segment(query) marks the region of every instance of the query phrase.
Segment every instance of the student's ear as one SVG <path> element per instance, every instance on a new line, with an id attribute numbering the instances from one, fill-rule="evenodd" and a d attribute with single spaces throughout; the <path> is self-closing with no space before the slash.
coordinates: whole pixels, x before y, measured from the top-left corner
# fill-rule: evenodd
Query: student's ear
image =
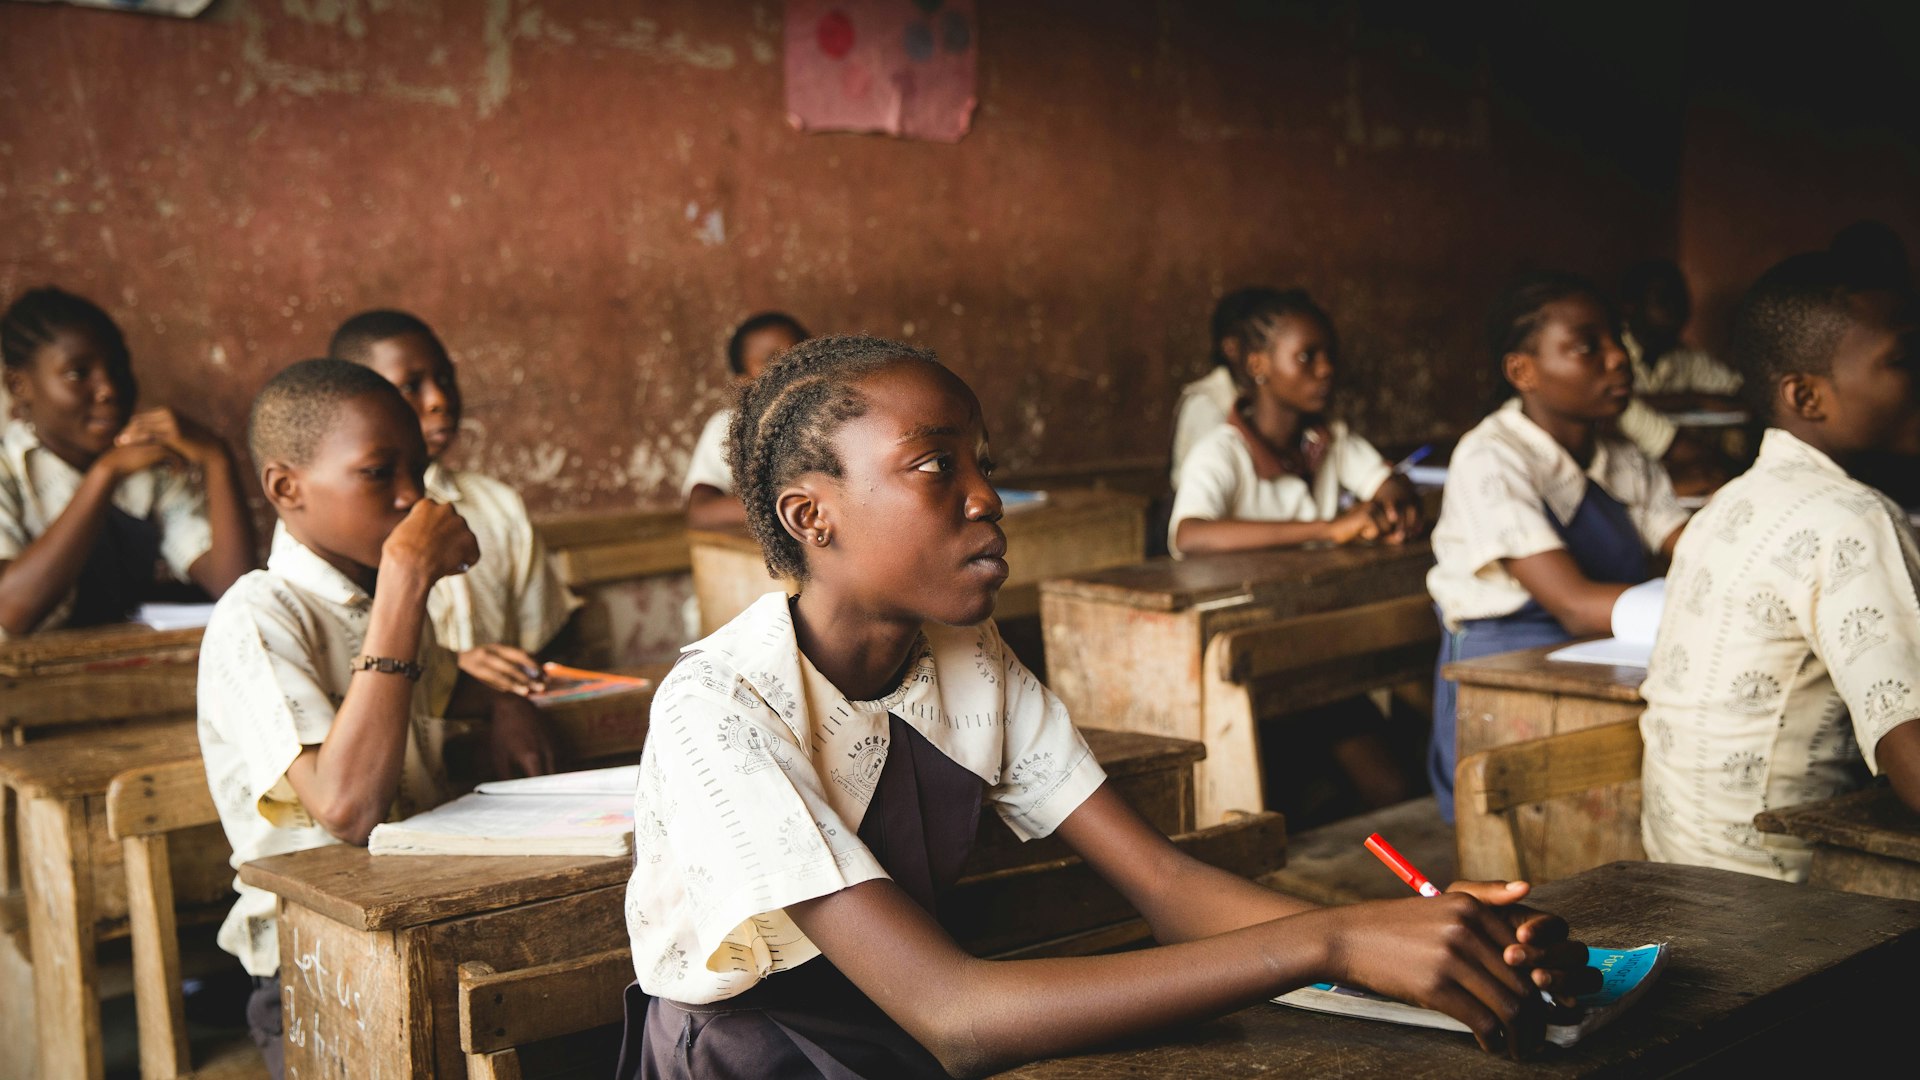
<path id="1" fill-rule="evenodd" d="M 1263 384 L 1271 373 L 1272 359 L 1271 350 L 1262 350 L 1250 353 L 1245 357 L 1243 369 L 1247 379 L 1257 385 Z"/>
<path id="2" fill-rule="evenodd" d="M 1231 368 L 1237 372 L 1245 372 L 1246 363 L 1244 343 L 1234 336 L 1229 336 L 1222 339 L 1219 343 L 1220 352 L 1229 362 Z"/>
<path id="3" fill-rule="evenodd" d="M 1822 380 L 1815 376 L 1795 372 L 1781 377 L 1777 390 L 1778 404 L 1786 414 L 1795 416 L 1808 423 L 1820 423 L 1826 420 L 1826 402 Z"/>
<path id="4" fill-rule="evenodd" d="M 776 497 L 776 515 L 785 531 L 804 547 L 815 547 L 823 543 L 822 537 L 831 538 L 831 528 L 825 509 L 811 484 L 801 483 L 783 489 Z"/>
<path id="5" fill-rule="evenodd" d="M 23 370 L 7 367 L 4 371 L 4 386 L 12 408 L 16 413 L 23 407 L 31 403 L 31 384 Z"/>
<path id="6" fill-rule="evenodd" d="M 261 482 L 266 499 L 279 515 L 303 509 L 304 500 L 299 477 L 296 471 L 287 465 L 278 461 L 268 463 L 262 471 Z"/>
<path id="7" fill-rule="evenodd" d="M 1505 354 L 1502 365 L 1504 375 L 1509 383 L 1519 392 L 1527 392 L 1534 388 L 1536 381 L 1534 359 L 1530 354 L 1516 351 Z"/>

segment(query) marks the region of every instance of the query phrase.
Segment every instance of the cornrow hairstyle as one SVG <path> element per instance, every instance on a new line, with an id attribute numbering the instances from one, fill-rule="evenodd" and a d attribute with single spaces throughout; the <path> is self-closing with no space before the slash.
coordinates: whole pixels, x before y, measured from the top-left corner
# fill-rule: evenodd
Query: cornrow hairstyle
<path id="1" fill-rule="evenodd" d="M 363 365 L 370 363 L 372 347 L 378 342 L 409 334 L 423 335 L 444 358 L 448 355 L 444 346 L 434 332 L 423 320 L 407 312 L 390 309 L 379 309 L 363 312 L 351 317 L 341 324 L 329 341 L 328 358 Z"/>
<path id="2" fill-rule="evenodd" d="M 1510 396 L 1513 391 L 1505 376 L 1505 357 L 1510 353 L 1531 351 L 1537 344 L 1537 336 L 1544 322 L 1544 308 L 1555 302 L 1577 296 L 1590 297 L 1602 307 L 1611 323 L 1618 322 L 1613 307 L 1592 281 L 1574 274 L 1558 271 L 1536 271 L 1524 275 L 1511 282 L 1496 301 L 1487 324 L 1488 341 L 1495 370 Z"/>
<path id="3" fill-rule="evenodd" d="M 121 329 L 105 311 L 87 299 L 52 286 L 43 286 L 21 294 L 0 317 L 0 357 L 6 368 L 19 370 L 29 366 L 38 352 L 63 330 L 84 332 L 92 336 L 107 353 L 110 362 L 122 369 L 130 367 L 130 355 Z"/>
<path id="4" fill-rule="evenodd" d="M 326 432 L 330 429 L 341 406 L 366 394 L 387 395 L 409 417 L 412 411 L 396 388 L 372 369 L 343 360 L 326 358 L 305 360 L 292 364 L 271 378 L 255 398 L 248 419 L 248 446 L 255 466 L 262 469 L 274 460 L 298 466 L 306 464 Z"/>
<path id="5" fill-rule="evenodd" d="M 729 464 L 737 491 L 745 507 L 749 531 L 761 547 L 770 576 L 806 580 L 807 568 L 803 546 L 782 526 L 775 504 L 779 491 L 801 475 L 816 472 L 839 479 L 845 470 L 831 440 L 846 422 L 865 414 L 870 404 L 857 386 L 863 378 L 899 362 L 939 363 L 934 353 L 898 342 L 865 336 L 839 335 L 807 340 L 780 354 L 757 380 L 741 388 L 728 432 Z"/>
<path id="6" fill-rule="evenodd" d="M 1851 320 L 1850 298 L 1855 293 L 1884 287 L 1873 269 L 1831 252 L 1798 254 L 1767 270 L 1745 294 L 1734 312 L 1730 348 L 1735 365 L 1742 372 L 1756 415 L 1771 418 L 1779 381 L 1789 374 L 1830 374 L 1833 355 Z"/>
<path id="7" fill-rule="evenodd" d="M 1289 316 L 1316 319 L 1333 340 L 1334 333 L 1332 321 L 1304 289 L 1295 288 L 1282 291 L 1269 288 L 1251 288 L 1228 295 L 1235 302 L 1223 320 L 1220 308 L 1215 313 L 1215 346 L 1217 362 L 1225 362 L 1221 344 L 1230 339 L 1241 342 L 1243 356 L 1260 351 L 1270 346 L 1281 319 Z"/>
<path id="8" fill-rule="evenodd" d="M 1245 320 L 1248 314 L 1255 306 L 1279 296 L 1278 290 L 1262 286 L 1255 286 L 1235 290 L 1224 295 L 1216 303 L 1210 321 L 1211 358 L 1215 366 L 1230 366 L 1230 362 L 1221 345 Z"/>
<path id="9" fill-rule="evenodd" d="M 810 336 L 804 326 L 792 315 L 778 311 L 766 311 L 752 315 L 741 323 L 730 335 L 726 349 L 729 368 L 735 376 L 744 374 L 744 346 L 747 338 L 760 331 L 771 328 L 783 328 L 789 330 L 797 341 L 805 342 Z"/>

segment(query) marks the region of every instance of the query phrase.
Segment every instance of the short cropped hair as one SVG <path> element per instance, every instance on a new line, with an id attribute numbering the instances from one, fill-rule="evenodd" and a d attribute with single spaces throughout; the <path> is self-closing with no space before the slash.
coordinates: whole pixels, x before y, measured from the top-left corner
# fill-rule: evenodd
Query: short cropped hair
<path id="1" fill-rule="evenodd" d="M 257 469 L 276 461 L 298 466 L 307 464 L 343 404 L 369 394 L 389 394 L 403 411 L 411 411 L 395 387 L 369 368 L 341 360 L 329 358 L 304 360 L 291 365 L 272 377 L 255 398 L 248 420 L 248 447 Z"/>
<path id="2" fill-rule="evenodd" d="M 1731 337 L 1732 360 L 1744 376 L 1751 401 L 1761 416 L 1772 417 L 1779 381 L 1791 374 L 1830 374 L 1834 354 L 1851 321 L 1851 296 L 1880 285 L 1869 268 L 1833 252 L 1813 252 L 1793 256 L 1766 271 L 1745 294 L 1734 312 Z"/>
<path id="3" fill-rule="evenodd" d="M 329 344 L 328 357 L 364 366 L 370 362 L 372 347 L 378 342 L 409 334 L 425 336 L 444 357 L 447 351 L 435 333 L 424 321 L 408 312 L 390 309 L 378 309 L 360 313 L 347 319 L 334 333 Z"/>
<path id="4" fill-rule="evenodd" d="M 783 352 L 756 381 L 741 388 L 728 433 L 729 467 L 746 511 L 748 529 L 761 546 L 770 575 L 806 579 L 805 550 L 780 522 L 775 502 L 782 487 L 810 471 L 840 478 L 845 470 L 831 440 L 843 424 L 865 414 L 870 404 L 855 384 L 864 377 L 898 362 L 939 363 L 934 354 L 899 342 L 864 336 L 842 335 L 811 339 Z"/>
<path id="5" fill-rule="evenodd" d="M 766 329 L 781 328 L 788 330 L 798 343 L 806 341 L 810 335 L 803 325 L 792 315 L 778 311 L 766 311 L 752 315 L 735 328 L 728 340 L 726 351 L 729 367 L 734 375 L 744 375 L 744 351 L 746 339 L 754 334 Z"/>

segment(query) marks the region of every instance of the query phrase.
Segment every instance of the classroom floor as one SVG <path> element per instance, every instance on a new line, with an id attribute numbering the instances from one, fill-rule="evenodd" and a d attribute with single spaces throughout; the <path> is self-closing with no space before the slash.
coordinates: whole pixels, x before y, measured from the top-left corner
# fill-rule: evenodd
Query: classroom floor
<path id="1" fill-rule="evenodd" d="M 223 964 L 194 964 L 212 969 L 186 979 L 185 1015 L 195 1080 L 256 1080 L 265 1076 L 264 1066 L 247 1033 L 244 1011 L 252 980 L 223 953 L 210 959 L 227 961 Z M 107 974 L 123 962 L 115 946 L 123 943 L 112 943 L 102 950 L 103 982 L 115 989 L 127 984 L 127 990 L 102 999 L 102 1049 L 106 1080 L 139 1080 L 137 1016 L 130 985 Z M 185 952 L 190 956 L 205 951 L 190 946 L 201 944 L 193 941 Z"/>

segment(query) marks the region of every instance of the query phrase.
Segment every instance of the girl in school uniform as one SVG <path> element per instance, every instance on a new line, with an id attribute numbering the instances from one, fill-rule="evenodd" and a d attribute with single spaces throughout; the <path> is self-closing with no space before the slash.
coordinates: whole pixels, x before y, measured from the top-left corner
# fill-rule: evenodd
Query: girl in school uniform
<path id="1" fill-rule="evenodd" d="M 1610 631 L 1613 604 L 1627 588 L 1656 576 L 1656 561 L 1669 557 L 1687 519 L 1663 467 L 1610 427 L 1633 397 L 1632 371 L 1614 313 L 1593 285 L 1571 274 L 1543 273 L 1520 280 L 1503 295 L 1490 320 L 1490 344 L 1514 397 L 1462 437 L 1450 460 L 1441 513 L 1432 537 L 1436 563 L 1427 580 L 1445 630 L 1439 664 L 1541 646 Z M 1437 670 L 1433 737 L 1428 756 L 1429 775 L 1444 815 L 1451 822 L 1456 745 L 1456 687 Z"/>
<path id="2" fill-rule="evenodd" d="M 135 412 L 136 386 L 124 337 L 112 319 L 95 304 L 57 288 L 45 287 L 24 293 L 0 317 L 0 354 L 13 413 L 0 434 L 0 639 L 65 626 L 85 626 L 124 620 L 143 603 L 170 593 L 169 584 L 188 583 L 216 598 L 254 565 L 253 538 L 232 455 L 223 441 L 193 421 L 166 407 Z"/>
<path id="3" fill-rule="evenodd" d="M 735 489 L 724 445 L 732 411 L 724 408 L 709 418 L 696 442 L 683 483 L 683 493 L 689 525 L 698 529 L 741 525 L 747 517 Z M 756 379 L 774 356 L 809 337 L 807 330 L 791 315 L 775 310 L 752 315 L 733 330 L 726 347 L 728 366 L 736 385 Z"/>
<path id="4" fill-rule="evenodd" d="M 688 647 L 657 695 L 636 798 L 636 864 L 625 907 L 638 981 L 629 991 L 622 1077 L 926 1077 L 977 1073 L 1227 1011 L 1317 979 L 1348 980 L 1461 1015 L 1488 1045 L 1521 1034 L 1536 986 L 1564 996 L 1598 984 L 1561 920 L 1517 907 L 1523 886 L 1484 885 L 1431 898 L 1317 909 L 1186 857 L 1115 795 L 1058 700 L 1011 655 L 988 617 L 1008 570 L 981 409 L 967 386 L 920 349 L 870 338 L 828 337 L 793 347 L 742 393 L 729 435 L 732 469 L 770 570 L 802 581 L 795 599 L 772 591 L 715 634 Z M 965 862 L 984 805 L 1023 839 L 1057 832 L 1145 915 L 1162 947 L 1084 959 L 988 962 L 966 955 L 942 925 L 942 898 Z"/>
<path id="5" fill-rule="evenodd" d="M 1250 308 L 1275 294 L 1274 290 L 1263 287 L 1246 287 L 1226 294 L 1216 303 L 1210 322 L 1213 366 L 1207 374 L 1184 385 L 1177 401 L 1170 481 L 1177 491 L 1186 456 L 1202 438 L 1225 422 L 1246 381 L 1244 343 L 1233 336 L 1232 332 Z"/>
<path id="6" fill-rule="evenodd" d="M 1186 457 L 1170 517 L 1169 548 L 1174 555 L 1245 550 L 1318 542 L 1345 543 L 1366 538 L 1402 542 L 1420 529 L 1418 498 L 1409 482 L 1395 474 L 1375 448 L 1340 421 L 1326 419 L 1338 350 L 1331 321 L 1303 290 L 1260 291 L 1239 306 L 1221 339 L 1231 355 L 1241 356 L 1250 385 L 1221 423 L 1198 440 Z M 1340 508 L 1342 496 L 1355 500 L 1350 508 Z"/>

